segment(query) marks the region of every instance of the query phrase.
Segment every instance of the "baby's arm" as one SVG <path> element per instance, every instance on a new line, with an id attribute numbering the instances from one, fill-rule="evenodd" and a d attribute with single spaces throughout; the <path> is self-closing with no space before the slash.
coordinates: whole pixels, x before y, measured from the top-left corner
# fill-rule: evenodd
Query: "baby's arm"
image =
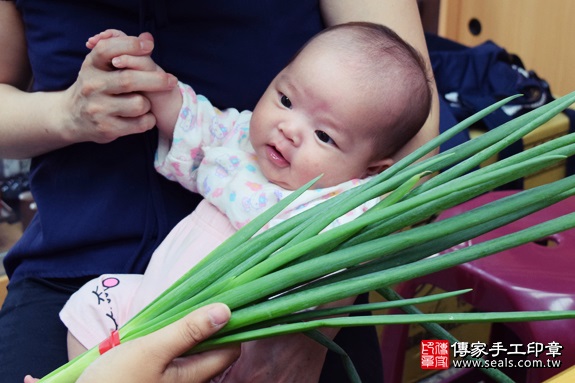
<path id="1" fill-rule="evenodd" d="M 177 79 L 172 75 L 167 73 L 153 61 L 150 56 L 142 56 L 120 55 L 112 59 L 111 65 L 120 70 L 155 72 L 160 76 L 164 76 L 166 81 L 173 86 L 171 90 L 162 92 L 143 92 L 151 104 L 151 110 L 156 119 L 156 123 L 161 134 L 167 138 L 171 139 L 182 103 L 182 97 L 177 85 Z M 127 36 L 121 31 L 110 29 L 89 38 L 86 45 L 90 50 L 103 40 L 107 40 L 111 43 L 120 44 L 125 43 Z M 153 43 L 153 38 L 151 34 L 147 33 L 143 33 L 137 39 L 141 41 L 147 40 Z"/>

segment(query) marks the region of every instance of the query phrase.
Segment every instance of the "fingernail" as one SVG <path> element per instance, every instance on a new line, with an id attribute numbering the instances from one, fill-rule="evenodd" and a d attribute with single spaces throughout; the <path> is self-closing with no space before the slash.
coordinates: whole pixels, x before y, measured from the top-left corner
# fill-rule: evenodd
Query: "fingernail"
<path id="1" fill-rule="evenodd" d="M 153 44 L 151 41 L 147 40 L 141 40 L 140 42 L 140 46 L 142 50 L 147 51 L 151 51 L 153 48 Z"/>
<path id="2" fill-rule="evenodd" d="M 112 60 L 112 65 L 116 67 L 118 67 L 120 65 L 121 61 L 122 60 L 118 57 L 114 57 Z"/>
<path id="3" fill-rule="evenodd" d="M 208 310 L 208 315 L 211 321 L 214 326 L 220 326 L 225 324 L 229 321 L 230 315 L 229 309 L 226 306 L 218 305 Z"/>
<path id="4" fill-rule="evenodd" d="M 170 75 L 168 78 L 168 86 L 171 87 L 175 86 L 177 83 L 177 77 Z"/>

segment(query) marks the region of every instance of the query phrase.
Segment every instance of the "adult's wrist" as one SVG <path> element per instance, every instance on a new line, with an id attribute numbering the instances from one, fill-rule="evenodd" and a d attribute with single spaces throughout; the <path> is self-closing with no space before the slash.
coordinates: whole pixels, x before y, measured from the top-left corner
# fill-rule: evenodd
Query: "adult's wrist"
<path id="1" fill-rule="evenodd" d="M 75 116 L 72 106 L 73 103 L 68 94 L 72 91 L 69 89 L 64 91 L 44 92 L 38 92 L 34 95 L 40 99 L 37 101 L 46 106 L 45 115 L 43 122 L 44 125 L 42 131 L 47 144 L 45 150 L 49 151 L 87 140 L 85 138 L 81 138 L 79 129 L 81 116 Z"/>

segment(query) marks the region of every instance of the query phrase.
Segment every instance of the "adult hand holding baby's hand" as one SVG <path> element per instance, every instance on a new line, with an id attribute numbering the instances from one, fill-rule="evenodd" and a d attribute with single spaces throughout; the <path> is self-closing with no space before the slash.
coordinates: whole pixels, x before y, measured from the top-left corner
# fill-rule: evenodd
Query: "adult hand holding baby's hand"
<path id="1" fill-rule="evenodd" d="M 127 36 L 119 31 L 109 30 L 90 38 L 87 45 L 91 50 L 84 61 L 75 83 L 61 94 L 61 109 L 57 112 L 57 118 L 61 118 L 64 138 L 71 143 L 87 141 L 102 143 L 106 143 L 126 135 L 144 132 L 154 127 L 157 121 L 150 111 L 150 102 L 141 92 L 165 91 L 174 88 L 177 81 L 175 77 L 162 71 L 146 71 L 127 69 L 119 69 L 112 64 L 113 59 L 124 55 L 136 57 L 150 56 L 154 46 L 153 39 L 150 34 L 143 34 L 139 37 Z"/>

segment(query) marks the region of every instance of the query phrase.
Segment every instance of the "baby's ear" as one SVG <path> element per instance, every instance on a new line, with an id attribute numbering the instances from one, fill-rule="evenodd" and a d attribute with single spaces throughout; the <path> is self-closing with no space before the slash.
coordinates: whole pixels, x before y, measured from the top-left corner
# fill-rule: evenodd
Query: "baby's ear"
<path id="1" fill-rule="evenodd" d="M 394 160 L 390 158 L 385 158 L 387 159 L 378 160 L 371 163 L 369 165 L 365 173 L 365 177 L 377 175 L 394 164 Z"/>

